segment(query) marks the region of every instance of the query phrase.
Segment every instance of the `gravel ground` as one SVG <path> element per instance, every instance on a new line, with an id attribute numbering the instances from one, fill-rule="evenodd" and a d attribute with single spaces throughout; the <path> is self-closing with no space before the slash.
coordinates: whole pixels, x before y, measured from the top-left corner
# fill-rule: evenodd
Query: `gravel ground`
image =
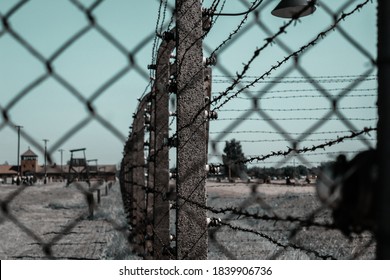
<path id="1" fill-rule="evenodd" d="M 208 205 L 214 209 L 224 209 L 231 207 L 247 213 L 249 217 L 228 212 L 216 214 L 209 211 L 208 217 L 221 218 L 222 226 L 209 228 L 209 259 L 319 259 L 323 258 L 334 259 L 348 259 L 352 258 L 371 259 L 375 258 L 375 242 L 368 243 L 373 237 L 369 232 L 347 238 L 337 230 L 330 230 L 323 227 L 301 225 L 295 221 L 282 221 L 291 218 L 305 220 L 321 206 L 318 200 L 313 186 L 305 186 L 289 187 L 281 185 L 228 184 L 207 182 Z M 0 186 L 0 197 L 2 210 L 0 216 L 0 259 L 46 259 L 50 258 L 59 259 L 139 259 L 132 251 L 127 239 L 129 233 L 123 208 L 119 186 L 117 182 L 105 195 L 105 185 L 101 186 L 101 203 L 96 205 L 93 218 L 90 214 L 86 197 L 80 189 L 88 189 L 87 185 L 66 187 L 61 183 L 47 185 L 31 186 L 24 188 L 7 185 Z M 331 224 L 330 211 L 322 210 L 315 214 L 314 223 Z M 263 216 L 278 217 L 278 221 L 259 219 L 255 216 Z M 94 196 L 95 202 L 97 197 L 95 191 Z"/>
<path id="2" fill-rule="evenodd" d="M 94 193 L 95 207 L 93 217 L 91 216 L 86 198 L 81 190 L 89 188 L 84 185 L 66 187 L 61 183 L 32 186 L 24 188 L 9 185 L 0 187 L 0 197 L 3 209 L 0 219 L 0 259 L 46 259 L 50 258 L 61 259 L 134 259 L 125 238 L 128 234 L 121 201 L 119 185 L 115 184 L 105 195 L 105 186 L 101 186 L 101 203 L 97 205 L 97 192 Z M 11 200 L 11 196 L 19 190 L 23 190 Z M 5 207 L 8 214 L 4 214 Z M 8 201 L 7 205 L 2 201 Z"/>
<path id="3" fill-rule="evenodd" d="M 240 212 L 252 213 L 252 217 L 227 213 L 217 215 L 226 225 L 211 230 L 209 241 L 209 259 L 268 259 L 272 258 L 283 259 L 373 259 L 375 255 L 375 242 L 369 243 L 372 238 L 372 234 L 367 232 L 347 238 L 335 229 L 330 230 L 323 227 L 303 225 L 288 218 L 306 220 L 315 212 L 313 223 L 328 224 L 332 223 L 331 213 L 327 210 L 320 210 L 321 204 L 317 198 L 314 186 L 294 186 L 263 184 L 259 185 L 243 184 L 221 184 L 216 183 L 208 185 L 208 205 L 217 209 L 231 207 L 241 209 Z M 278 217 L 278 219 L 269 221 L 256 218 L 255 214 L 259 216 L 265 216 Z"/>

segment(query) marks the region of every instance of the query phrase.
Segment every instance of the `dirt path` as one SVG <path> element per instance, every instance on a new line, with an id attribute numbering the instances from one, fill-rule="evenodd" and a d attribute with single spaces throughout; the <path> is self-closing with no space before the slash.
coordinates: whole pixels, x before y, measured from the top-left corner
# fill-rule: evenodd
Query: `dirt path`
<path id="1" fill-rule="evenodd" d="M 0 217 L 0 259 L 102 259 L 129 258 L 130 252 L 127 252 L 122 243 L 126 243 L 126 237 L 127 231 L 118 184 L 114 184 L 105 196 L 105 186 L 101 186 L 101 203 L 96 205 L 93 217 L 91 217 L 85 195 L 75 186 L 66 187 L 62 184 L 58 183 L 44 186 L 31 186 L 24 188 L 13 186 L 0 186 L 0 198 L 3 210 Z M 19 190 L 23 190 L 12 199 L 11 197 L 16 194 Z M 97 201 L 96 191 L 93 198 Z"/>

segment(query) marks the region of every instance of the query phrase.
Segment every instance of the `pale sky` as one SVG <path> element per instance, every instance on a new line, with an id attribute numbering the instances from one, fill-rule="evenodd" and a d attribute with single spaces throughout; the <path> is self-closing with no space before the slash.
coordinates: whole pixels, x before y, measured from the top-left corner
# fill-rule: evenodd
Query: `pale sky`
<path id="1" fill-rule="evenodd" d="M 48 146 L 56 163 L 61 159 L 58 149 L 65 149 L 64 162 L 70 157 L 69 149 L 86 148 L 87 159 L 98 159 L 99 164 L 117 163 L 121 160 L 124 142 L 129 132 L 137 100 L 147 88 L 149 71 L 146 66 L 151 63 L 156 25 L 168 24 L 172 18 L 170 9 L 159 8 L 159 1 L 105 0 L 92 13 L 96 21 L 129 52 L 133 53 L 138 70 L 132 68 L 127 71 L 128 58 L 92 28 L 54 59 L 52 66 L 56 73 L 74 87 L 84 100 L 92 99 L 92 108 L 119 133 L 114 134 L 96 120 L 89 121 L 82 129 L 71 134 L 67 141 L 61 141 L 62 137 L 89 115 L 87 108 L 65 87 L 52 77 L 48 77 L 16 102 L 15 97 L 22 94 L 24 89 L 46 73 L 45 66 L 9 34 L 0 23 L 0 105 L 2 109 L 7 108 L 11 123 L 5 124 L 3 118 L 0 122 L 0 163 L 16 164 L 17 144 L 17 133 L 11 124 L 21 125 L 28 136 L 21 139 L 21 153 L 30 146 L 40 157 L 40 163 L 43 162 L 42 154 L 36 146 L 44 147 L 42 139 L 49 139 Z M 299 65 L 331 95 L 336 96 L 364 74 L 365 78 L 339 101 L 338 108 L 347 121 L 338 121 L 336 115 L 314 130 L 313 134 L 300 143 L 300 147 L 316 145 L 328 140 L 348 135 L 351 128 L 361 130 L 365 127 L 376 127 L 377 118 L 376 101 L 376 68 L 371 65 L 370 58 L 376 59 L 376 1 L 371 1 L 359 11 L 349 16 L 339 25 L 343 30 L 332 31 L 301 56 Z M 220 108 L 218 120 L 211 123 L 211 139 L 220 141 L 216 153 L 221 155 L 224 145 L 223 141 L 234 138 L 241 141 L 245 155 L 264 155 L 272 151 L 285 150 L 290 144 L 265 117 L 269 117 L 294 139 L 302 138 L 302 134 L 325 117 L 332 105 L 297 69 L 286 74 L 286 70 L 294 65 L 289 61 L 271 73 L 271 77 L 249 88 L 250 93 L 239 95 Z M 19 36 L 25 40 L 45 59 L 51 58 L 66 41 L 89 24 L 84 13 L 68 0 L 30 0 L 9 18 L 9 25 Z M 264 0 L 258 9 L 262 25 L 269 30 L 270 34 L 252 23 L 255 15 L 251 14 L 238 37 L 217 53 L 218 65 L 213 68 L 213 92 L 215 97 L 230 85 L 230 78 L 225 76 L 240 73 L 255 51 L 266 43 L 265 39 L 279 30 L 288 20 L 272 16 L 270 12 L 279 1 Z M 285 34 L 277 37 L 283 44 L 273 44 L 260 53 L 251 66 L 243 83 L 249 83 L 269 70 L 280 61 L 309 42 L 333 23 L 333 19 L 326 11 L 324 6 L 319 5 L 315 13 L 288 27 Z M 228 37 L 244 16 L 228 17 L 220 16 L 204 41 L 204 55 L 206 56 Z M 315 164 L 329 159 L 339 152 L 345 152 L 350 156 L 368 146 L 361 141 L 350 141 L 305 156 L 306 161 Z M 271 85 L 273 86 L 258 102 L 266 115 L 255 112 L 236 126 L 230 127 L 236 118 L 240 118 L 252 108 L 253 97 Z M 349 14 L 361 1 L 346 1 L 330 0 L 324 2 L 332 11 L 336 11 L 347 2 L 352 2 L 343 12 Z M 223 11 L 227 13 L 244 11 L 248 8 L 239 1 L 226 0 Z M 0 13 L 3 18 L 18 1 L 14 0 L 0 0 Z M 360 52 L 341 35 L 345 30 L 367 54 Z M 99 94 L 101 87 L 114 76 L 125 71 L 112 85 Z M 366 137 L 373 147 L 376 142 L 376 133 Z M 281 159 L 273 158 L 263 165 L 273 165 Z M 88 8 L 95 1 L 79 1 Z M 208 0 L 203 2 L 203 7 L 209 7 L 213 1 Z M 219 162 L 219 157 L 210 156 L 210 162 Z M 278 83 L 274 82 L 281 74 L 284 78 Z M 169 6 L 174 6 L 174 1 L 168 0 Z M 136 47 L 147 38 L 141 48 Z M 227 130 L 232 132 L 225 134 L 219 132 Z M 175 159 L 171 156 L 171 166 Z"/>

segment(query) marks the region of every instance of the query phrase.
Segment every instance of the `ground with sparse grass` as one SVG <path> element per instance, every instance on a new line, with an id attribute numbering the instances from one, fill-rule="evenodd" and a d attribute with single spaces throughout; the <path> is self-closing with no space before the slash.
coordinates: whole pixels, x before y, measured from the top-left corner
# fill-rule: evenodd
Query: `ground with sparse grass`
<path id="1" fill-rule="evenodd" d="M 97 204 L 97 192 L 94 192 L 95 205 L 92 217 L 84 191 L 88 190 L 88 186 L 82 184 L 66 187 L 62 182 L 48 185 L 29 186 L 25 188 L 7 185 L 0 186 L 0 197 L 2 209 L 0 219 L 0 259 L 92 259 L 140 259 L 132 251 L 128 241 L 129 231 L 122 205 L 122 201 L 119 184 L 115 183 L 106 193 L 105 185 L 99 186 L 101 194 L 101 203 Z M 276 216 L 283 220 L 290 217 L 306 220 L 308 216 L 321 206 L 318 200 L 313 186 L 288 186 L 277 184 L 263 184 L 257 185 L 238 183 L 225 183 L 207 182 L 208 206 L 217 209 L 231 207 L 252 215 L 252 217 L 227 212 L 223 214 L 208 213 L 209 217 L 221 218 L 222 226 L 209 228 L 209 259 L 267 259 L 271 258 L 286 259 L 314 259 L 323 258 L 346 259 L 353 258 L 370 259 L 374 258 L 375 242 L 367 243 L 373 236 L 368 232 L 348 239 L 337 230 L 299 224 L 298 222 L 257 219 L 256 216 Z M 332 219 L 329 210 L 320 210 L 312 221 L 319 223 L 331 223 Z M 292 233 L 295 233 L 294 238 L 290 238 Z"/>
<path id="2" fill-rule="evenodd" d="M 81 184 L 77 186 L 72 185 L 68 187 L 61 183 L 53 183 L 55 184 L 31 186 L 25 188 L 14 186 L 0 186 L 0 201 L 9 201 L 6 206 L 8 214 L 2 214 L 0 220 L 0 259 L 45 259 L 49 258 L 60 259 L 120 259 L 135 258 L 132 254 L 127 242 L 128 231 L 122 206 L 119 185 L 115 184 L 106 192 L 105 186 L 100 186 L 101 192 L 101 202 L 97 205 L 97 192 L 94 192 L 95 207 L 92 216 L 83 190 L 88 190 L 87 184 Z M 13 198 L 11 197 L 19 190 L 23 190 Z"/>
<path id="3" fill-rule="evenodd" d="M 353 258 L 364 259 L 375 259 L 375 242 L 371 242 L 372 234 L 367 232 L 347 238 L 338 229 L 328 229 L 310 224 L 332 224 L 331 212 L 326 209 L 320 210 L 321 204 L 317 197 L 314 185 L 298 186 L 288 186 L 280 184 L 240 184 L 208 183 L 208 205 L 217 209 L 231 207 L 239 209 L 252 215 L 252 217 L 230 213 L 214 215 L 220 217 L 222 221 L 230 225 L 213 229 L 214 233 L 209 237 L 209 259 L 268 259 L 272 258 L 283 259 L 349 259 Z M 314 218 L 305 224 L 296 221 L 297 219 L 307 221 L 314 212 Z M 268 220 L 256 218 L 266 216 L 279 218 Z"/>

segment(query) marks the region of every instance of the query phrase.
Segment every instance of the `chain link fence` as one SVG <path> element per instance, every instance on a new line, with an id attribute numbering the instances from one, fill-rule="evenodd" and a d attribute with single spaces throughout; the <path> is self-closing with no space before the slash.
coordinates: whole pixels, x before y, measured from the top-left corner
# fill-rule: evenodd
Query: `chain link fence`
<path id="1" fill-rule="evenodd" d="M 109 28 L 101 11 L 109 8 L 113 1 L 64 1 L 85 18 L 85 25 L 66 39 L 49 55 L 45 55 L 16 29 L 17 15 L 35 1 L 20 1 L 1 14 L 0 42 L 10 38 L 29 53 L 45 70 L 0 105 L 3 118 L 0 127 L 0 133 L 8 128 L 17 132 L 13 110 L 49 80 L 59 85 L 75 98 L 87 114 L 62 134 L 46 153 L 49 162 L 53 162 L 55 152 L 91 123 L 96 123 L 124 145 L 119 177 L 125 219 L 111 216 L 102 219 L 115 234 L 109 238 L 135 253 L 125 252 L 105 254 L 110 258 L 192 259 L 372 259 L 376 257 L 376 227 L 373 211 L 373 187 L 376 183 L 377 101 L 378 88 L 375 27 L 376 1 L 310 1 L 308 6 L 296 12 L 291 19 L 277 19 L 269 16 L 278 1 L 203 1 L 201 11 L 199 1 L 151 1 L 157 10 L 157 20 L 149 36 L 133 39 L 130 48 Z M 68 74 L 57 70 L 56 64 L 76 45 L 91 33 L 101 38 L 119 53 L 118 59 L 125 61 L 102 80 L 96 77 L 94 90 L 84 92 L 70 80 Z M 12 205 L 29 187 L 17 187 L 2 198 L 1 227 L 15 226 L 30 237 L 48 258 L 69 258 L 53 250 L 80 224 L 90 220 L 97 200 L 94 196 L 98 188 L 76 183 L 75 188 L 86 202 L 82 216 L 68 217 L 69 221 L 49 242 L 27 226 Z M 111 89 L 126 78 L 143 80 L 146 90 L 131 93 L 128 98 L 140 97 L 128 135 L 109 120 L 99 99 L 112 95 Z M 34 134 L 21 129 L 21 137 L 42 153 L 46 151 Z M 232 141 L 243 151 L 235 156 L 228 155 L 227 147 Z M 141 60 L 143 49 L 152 50 L 147 57 L 149 73 Z M 298 17 L 314 6 L 317 11 L 310 17 Z M 367 29 L 359 30 L 357 23 L 364 23 Z M 12 259 L 25 256 L 6 255 Z M 111 201 L 118 208 L 118 202 Z"/>

